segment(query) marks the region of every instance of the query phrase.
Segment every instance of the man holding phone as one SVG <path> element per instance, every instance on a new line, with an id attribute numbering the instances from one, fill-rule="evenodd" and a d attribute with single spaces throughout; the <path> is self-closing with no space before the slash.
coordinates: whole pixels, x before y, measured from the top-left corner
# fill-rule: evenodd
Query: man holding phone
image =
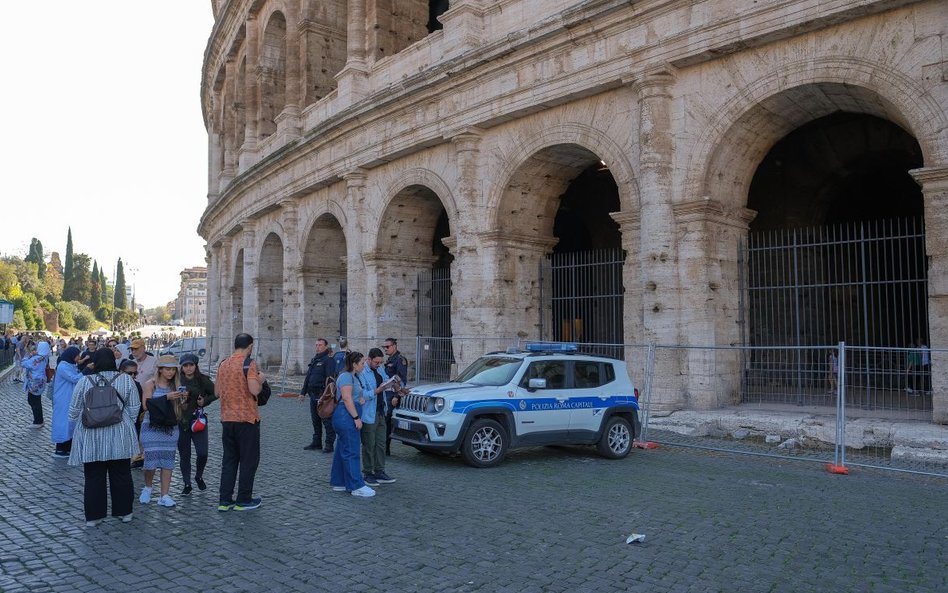
<path id="1" fill-rule="evenodd" d="M 371 348 L 368 353 L 367 362 L 362 372 L 363 396 L 361 439 L 362 443 L 362 461 L 365 483 L 370 486 L 396 482 L 385 471 L 386 418 L 389 402 L 386 392 L 394 388 L 397 378 L 389 378 L 383 366 L 383 352 L 378 348 Z"/>

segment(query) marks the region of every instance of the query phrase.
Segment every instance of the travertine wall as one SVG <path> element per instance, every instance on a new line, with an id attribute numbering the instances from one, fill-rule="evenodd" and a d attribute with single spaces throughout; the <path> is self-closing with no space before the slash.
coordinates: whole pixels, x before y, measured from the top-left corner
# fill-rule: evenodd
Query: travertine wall
<path id="1" fill-rule="evenodd" d="M 925 195 L 932 347 L 948 343 L 948 162 L 948 4 L 942 1 L 771 0 L 748 3 L 709 1 L 452 0 L 441 30 L 423 37 L 415 3 L 351 0 L 324 11 L 315 0 L 234 0 L 220 8 L 207 50 L 202 91 L 210 154 L 208 206 L 198 229 L 208 242 L 209 266 L 218 273 L 214 328 L 234 332 L 233 306 L 241 304 L 244 331 L 266 332 L 270 289 L 265 280 L 264 240 L 275 232 L 283 248 L 282 335 L 307 343 L 320 332 L 330 338 L 338 316 L 329 293 L 344 273 L 348 288 L 348 332 L 351 336 L 408 338 L 415 333 L 416 272 L 432 264 L 433 227 L 444 211 L 451 231 L 442 240 L 453 256 L 452 330 L 456 336 L 537 335 L 537 261 L 557 243 L 551 225 L 558 197 L 581 170 L 602 160 L 619 186 L 620 211 L 613 213 L 627 256 L 624 275 L 626 343 L 721 345 L 739 343 L 736 246 L 755 214 L 746 207 L 750 180 L 765 154 L 780 138 L 809 121 L 839 111 L 877 115 L 902 127 L 919 141 L 926 166 L 914 173 Z M 731 400 L 740 369 L 720 367 L 692 353 L 660 359 L 655 396 L 662 408 L 719 406 Z M 935 421 L 948 422 L 948 362 L 935 359 Z M 279 76 L 259 70 L 262 54 L 270 64 L 285 64 L 283 109 L 261 94 Z M 277 11 L 283 15 L 287 33 L 284 59 L 276 54 L 263 29 Z M 333 235 L 332 266 L 310 261 L 320 252 L 316 234 Z M 309 343 L 291 351 L 296 365 L 312 351 Z M 278 111 L 272 132 L 265 117 Z"/>

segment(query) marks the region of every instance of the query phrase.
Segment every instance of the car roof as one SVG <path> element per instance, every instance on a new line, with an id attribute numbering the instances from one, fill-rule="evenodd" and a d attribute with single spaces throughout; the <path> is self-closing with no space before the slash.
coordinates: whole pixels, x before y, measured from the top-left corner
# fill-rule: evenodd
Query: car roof
<path id="1" fill-rule="evenodd" d="M 530 352 L 519 350 L 514 351 L 495 351 L 486 353 L 484 356 L 489 357 L 506 357 L 522 359 L 556 359 L 565 358 L 587 360 L 595 360 L 601 362 L 615 362 L 621 360 L 617 358 L 604 355 L 581 352 Z"/>

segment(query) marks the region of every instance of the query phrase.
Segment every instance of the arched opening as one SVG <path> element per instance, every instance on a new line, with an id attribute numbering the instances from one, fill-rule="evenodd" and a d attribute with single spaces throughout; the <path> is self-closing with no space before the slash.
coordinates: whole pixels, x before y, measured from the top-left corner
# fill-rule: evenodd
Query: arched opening
<path id="1" fill-rule="evenodd" d="M 305 343 L 309 345 L 317 338 L 325 338 L 331 343 L 335 342 L 335 337 L 347 335 L 346 302 L 347 252 L 345 235 L 341 224 L 332 214 L 326 213 L 317 218 L 311 229 L 305 245 L 302 264 L 304 310 L 303 315 Z"/>
<path id="2" fill-rule="evenodd" d="M 243 332 L 243 300 L 245 288 L 244 261 L 244 250 L 240 249 L 236 255 L 234 268 L 233 283 L 230 289 L 232 300 L 232 327 L 234 336 Z"/>
<path id="3" fill-rule="evenodd" d="M 429 0 L 429 17 L 427 27 L 429 33 L 443 29 L 443 24 L 438 19 L 441 15 L 449 9 L 449 0 Z"/>
<path id="4" fill-rule="evenodd" d="M 851 403 L 873 408 L 906 409 L 901 397 L 905 384 L 904 353 L 883 350 L 929 343 L 926 252 L 922 193 L 907 171 L 923 166 L 921 147 L 889 104 L 865 89 L 840 85 L 807 85 L 766 101 L 768 111 L 778 102 L 792 97 L 796 110 L 771 111 L 777 123 L 764 121 L 758 108 L 737 127 L 746 128 L 753 120 L 771 141 L 748 174 L 747 207 L 757 212 L 742 251 L 745 273 L 740 288 L 748 318 L 742 330 L 745 345 L 787 348 L 749 351 L 741 397 L 745 401 L 794 401 L 798 404 L 816 403 L 830 391 L 827 351 L 813 348 L 843 342 L 861 349 L 852 354 L 847 387 Z M 912 398 L 912 410 L 931 406 L 928 398 Z"/>
<path id="5" fill-rule="evenodd" d="M 507 275 L 513 287 L 506 306 L 522 317 L 517 325 L 526 329 L 528 336 L 542 339 L 585 343 L 588 349 L 622 357 L 625 349 L 618 345 L 624 342 L 624 293 L 622 275 L 624 260 L 619 227 L 609 214 L 622 210 L 618 186 L 607 164 L 591 151 L 575 144 L 561 144 L 538 151 L 521 165 L 511 178 L 504 193 L 499 222 L 500 228 L 512 239 L 505 256 L 519 262 Z"/>
<path id="6" fill-rule="evenodd" d="M 388 205 L 381 219 L 378 244 L 378 331 L 380 336 L 397 338 L 418 335 L 425 337 L 422 377 L 433 380 L 446 378 L 453 360 L 451 345 L 451 264 L 453 257 L 443 240 L 450 236 L 450 220 L 442 201 L 436 192 L 424 185 L 410 185 L 397 193 Z M 410 354 L 413 347 L 405 343 L 402 351 Z"/>
<path id="7" fill-rule="evenodd" d="M 260 56 L 259 78 L 260 100 L 260 112 L 259 135 L 261 139 L 268 137 L 277 131 L 276 119 L 286 105 L 286 34 L 286 21 L 284 15 L 280 12 L 274 12 L 270 17 L 265 28 Z"/>
<path id="8" fill-rule="evenodd" d="M 260 256 L 257 287 L 258 293 L 258 336 L 254 336 L 257 345 L 255 350 L 259 360 L 268 366 L 282 364 L 283 350 L 283 277 L 284 253 L 282 239 L 275 233 L 270 233 L 264 241 Z"/>

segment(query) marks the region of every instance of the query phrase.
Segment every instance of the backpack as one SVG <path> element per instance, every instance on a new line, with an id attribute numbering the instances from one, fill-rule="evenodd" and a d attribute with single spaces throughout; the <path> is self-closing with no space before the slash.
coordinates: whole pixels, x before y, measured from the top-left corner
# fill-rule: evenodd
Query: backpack
<path id="1" fill-rule="evenodd" d="M 153 427 L 165 429 L 174 427 L 178 425 L 178 420 L 172 402 L 165 397 L 152 397 L 146 400 L 146 406 L 149 417 L 149 425 Z"/>
<path id="2" fill-rule="evenodd" d="M 261 392 L 256 396 L 257 406 L 265 406 L 270 398 L 272 393 L 271 388 L 267 380 L 263 381 Z M 248 355 L 243 364 L 243 372 L 246 378 L 248 374 L 250 365 L 252 363 L 252 359 L 250 355 Z"/>
<path id="3" fill-rule="evenodd" d="M 124 409 L 127 403 L 114 387 L 113 382 L 122 375 L 117 373 L 110 381 L 98 374 L 94 375 L 92 388 L 86 393 L 82 418 L 83 425 L 87 428 L 96 428 L 109 426 L 119 423 L 122 419 Z"/>

